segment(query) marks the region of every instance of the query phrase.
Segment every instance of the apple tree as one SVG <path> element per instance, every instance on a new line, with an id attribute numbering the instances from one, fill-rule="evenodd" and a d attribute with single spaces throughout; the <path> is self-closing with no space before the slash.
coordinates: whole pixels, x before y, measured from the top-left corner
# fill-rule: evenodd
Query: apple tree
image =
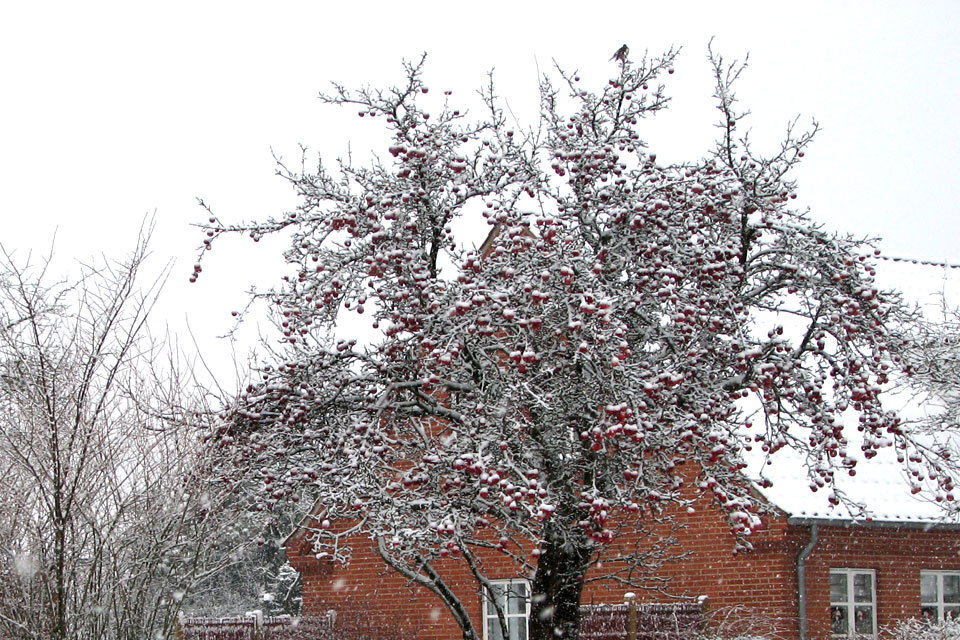
<path id="1" fill-rule="evenodd" d="M 912 420 L 922 425 L 928 436 L 923 440 L 913 443 L 911 448 L 902 450 L 898 456 L 902 463 L 908 457 L 910 465 L 918 460 L 923 462 L 950 456 L 960 418 L 960 309 L 950 307 L 944 298 L 937 315 L 927 314 L 904 328 L 903 342 L 908 346 L 903 355 L 903 387 L 914 396 L 914 404 L 924 407 L 918 416 L 911 416 Z M 910 469 L 914 490 L 919 491 L 924 475 L 920 466 Z M 956 514 L 960 508 L 951 498 L 943 505 Z M 948 496 L 934 496 L 942 503 Z"/>
<path id="2" fill-rule="evenodd" d="M 272 358 L 224 416 L 219 438 L 237 464 L 255 472 L 254 496 L 264 506 L 293 498 L 314 501 L 323 509 L 312 532 L 316 552 L 349 561 L 348 535 L 374 538 L 385 563 L 439 595 L 470 639 L 483 635 L 434 565 L 438 558 L 455 557 L 467 564 L 480 585 L 489 586 L 480 555 L 492 548 L 515 559 L 518 572 L 532 574 L 531 638 L 578 637 L 583 582 L 597 575 L 642 588 L 666 553 L 658 546 L 608 556 L 622 530 L 645 531 L 671 508 L 706 494 L 723 510 L 740 545 L 746 548 L 763 508 L 744 473 L 746 451 L 772 456 L 787 446 L 805 451 L 811 481 L 842 502 L 832 478 L 888 446 L 907 448 L 919 437 L 880 401 L 899 365 L 905 342 L 893 328 L 913 320 L 896 294 L 877 290 L 870 241 L 829 233 L 791 205 L 796 189 L 789 176 L 816 132 L 788 129 L 781 146 L 768 156 L 756 152 L 745 135 L 732 84 L 743 68 L 711 53 L 720 118 L 716 148 L 701 159 L 681 164 L 662 164 L 640 135 L 646 121 L 668 105 L 661 79 L 672 72 L 676 51 L 657 57 L 612 62 L 614 75 L 600 90 L 585 89 L 579 76 L 559 69 L 540 83 L 540 124 L 528 131 L 511 128 L 491 85 L 483 91 L 483 116 L 475 119 L 445 96 L 428 95 L 421 62 L 405 65 L 406 82 L 395 88 L 350 90 L 338 85 L 325 102 L 357 109 L 363 121 L 386 129 L 383 154 L 366 167 L 342 160 L 335 171 L 322 164 L 281 171 L 300 197 L 300 206 L 281 216 L 248 223 L 227 223 L 212 213 L 204 226 L 207 250 L 225 235 L 287 234 L 289 274 L 267 295 L 280 333 Z M 955 461 L 931 452 L 922 462 L 946 502 L 958 477 Z M 864 450 L 854 453 L 844 435 L 842 414 L 858 412 Z M 359 342 L 347 334 L 358 323 L 368 323 L 377 337 Z"/>

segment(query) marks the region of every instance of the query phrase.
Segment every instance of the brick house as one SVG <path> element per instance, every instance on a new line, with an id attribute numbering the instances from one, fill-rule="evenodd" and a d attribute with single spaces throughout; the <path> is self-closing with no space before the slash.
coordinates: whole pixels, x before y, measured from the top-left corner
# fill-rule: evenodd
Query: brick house
<path id="1" fill-rule="evenodd" d="M 716 624 L 744 624 L 760 622 L 778 637 L 820 640 L 853 636 L 876 637 L 878 630 L 902 618 L 960 616 L 960 522 L 941 522 L 936 507 L 911 496 L 899 466 L 892 462 L 863 465 L 856 478 L 837 482 L 850 497 L 871 507 L 870 517 L 855 519 L 841 507 L 832 508 L 823 494 L 811 492 L 804 477 L 796 477 L 797 461 L 786 459 L 763 473 L 775 484 L 762 492 L 774 508 L 752 540 L 753 551 L 733 555 L 734 540 L 719 509 L 705 499 L 675 516 L 684 526 L 676 533 L 677 551 L 690 554 L 681 561 L 666 564 L 657 576 L 669 580 L 669 595 L 705 599 L 707 615 Z M 290 562 L 303 576 L 304 616 L 316 616 L 333 609 L 340 615 L 360 616 L 373 628 L 392 629 L 401 637 L 422 640 L 453 640 L 462 636 L 459 629 L 438 598 L 424 588 L 415 586 L 383 564 L 372 541 L 358 536 L 353 542 L 353 559 L 346 568 L 315 558 L 301 528 L 285 541 Z M 525 639 L 530 585 L 510 558 L 493 552 L 482 557 L 486 571 L 500 589 L 513 639 Z M 474 621 L 483 621 L 485 640 L 498 639 L 493 611 L 488 612 L 477 586 L 463 562 L 450 558 L 436 567 L 463 601 Z M 587 605 L 623 603 L 624 585 L 600 580 L 585 585 L 582 602 Z M 668 597 L 640 592 L 639 601 L 663 601 Z"/>
<path id="2" fill-rule="evenodd" d="M 960 618 L 960 520 L 944 521 L 938 506 L 915 496 L 900 464 L 888 449 L 857 469 L 857 476 L 838 478 L 835 484 L 854 502 L 866 506 L 866 516 L 832 504 L 823 491 L 811 491 L 801 457 L 782 451 L 761 475 L 774 482 L 770 488 L 755 488 L 772 508 L 752 537 L 753 551 L 735 554 L 735 541 L 723 512 L 706 497 L 672 515 L 682 528 L 670 533 L 677 542 L 671 553 L 684 559 L 664 565 L 656 577 L 667 582 L 666 594 L 639 592 L 639 602 L 704 601 L 708 618 L 715 627 L 769 632 L 776 637 L 803 640 L 831 640 L 837 638 L 877 638 L 880 630 L 904 618 Z M 314 556 L 302 526 L 284 541 L 290 562 L 303 577 L 303 616 L 320 616 L 329 611 L 360 617 L 371 627 L 398 632 L 398 637 L 420 640 L 456 640 L 463 634 L 438 597 L 385 566 L 370 538 L 354 537 L 351 563 L 344 567 Z M 510 626 L 509 640 L 525 640 L 529 601 L 529 576 L 517 575 L 517 563 L 500 553 L 479 551 L 487 575 L 495 584 Z M 435 566 L 466 607 L 471 619 L 483 627 L 483 640 L 501 640 L 495 615 L 464 562 L 449 558 Z M 624 600 L 624 585 L 599 579 L 585 584 L 581 600 L 584 605 L 622 604 Z M 494 226 L 478 252 L 487 256 L 501 230 Z M 628 535 L 611 546 L 633 547 L 638 540 Z M 914 285 L 928 274 L 909 274 Z"/>

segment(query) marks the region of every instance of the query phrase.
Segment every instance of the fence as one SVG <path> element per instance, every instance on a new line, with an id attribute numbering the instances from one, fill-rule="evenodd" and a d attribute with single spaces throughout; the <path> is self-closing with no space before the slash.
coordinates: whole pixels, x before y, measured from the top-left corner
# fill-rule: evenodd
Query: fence
<path id="1" fill-rule="evenodd" d="M 704 629 L 705 621 L 703 601 L 676 603 L 636 604 L 632 598 L 625 605 L 610 605 L 584 606 L 581 610 L 582 619 L 580 636 L 581 640 L 688 640 Z"/>
<path id="2" fill-rule="evenodd" d="M 626 604 L 587 606 L 581 608 L 581 640 L 688 640 L 704 629 L 705 618 L 703 602 L 692 602 L 637 605 L 631 598 Z M 318 618 L 264 617 L 257 613 L 239 618 L 189 618 L 181 620 L 178 638 L 182 640 L 313 640 L 333 637 L 334 615 Z"/>
<path id="3" fill-rule="evenodd" d="M 267 617 L 255 612 L 242 617 L 230 618 L 185 618 L 180 620 L 177 636 L 178 640 L 295 640 L 318 637 L 332 627 L 332 618 L 295 619 L 288 616 L 278 617 Z"/>

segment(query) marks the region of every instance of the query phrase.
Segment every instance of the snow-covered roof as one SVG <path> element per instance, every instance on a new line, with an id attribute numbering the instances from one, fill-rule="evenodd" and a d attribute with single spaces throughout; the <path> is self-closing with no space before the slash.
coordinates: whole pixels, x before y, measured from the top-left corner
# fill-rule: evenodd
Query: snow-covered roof
<path id="1" fill-rule="evenodd" d="M 831 487 L 824 487 L 812 492 L 803 454 L 785 449 L 775 454 L 769 464 L 763 465 L 763 476 L 773 482 L 773 486 L 758 489 L 770 502 L 785 513 L 791 521 L 817 521 L 822 522 L 880 524 L 884 523 L 919 526 L 944 523 L 960 527 L 958 517 L 945 521 L 942 506 L 932 500 L 930 491 L 913 494 L 908 470 L 896 460 L 895 451 L 889 447 L 870 460 L 860 459 L 853 477 L 840 468 L 835 473 L 836 486 L 853 502 L 864 505 L 866 516 L 853 512 L 844 504 L 833 506 L 829 500 Z M 900 261 L 880 261 L 878 265 L 878 284 L 882 287 L 902 290 L 908 303 L 920 305 L 932 317 L 936 317 L 943 299 L 951 306 L 960 306 L 960 269 L 939 267 Z M 925 409 L 907 401 L 898 405 L 895 399 L 888 399 L 887 406 L 910 414 L 924 413 Z M 855 418 L 851 415 L 845 435 L 852 442 L 847 450 L 859 452 Z M 751 475 L 756 478 L 760 477 L 761 460 L 752 460 Z"/>
<path id="2" fill-rule="evenodd" d="M 765 498 L 795 522 L 804 520 L 843 523 L 893 523 L 923 525 L 946 523 L 960 524 L 957 518 L 944 520 L 944 510 L 925 492 L 916 495 L 912 493 L 905 469 L 896 461 L 892 451 L 884 451 L 875 458 L 857 465 L 855 477 L 839 469 L 835 478 L 837 488 L 849 499 L 865 507 L 865 514 L 854 512 L 843 502 L 835 506 L 828 501 L 832 491 L 828 486 L 811 491 L 811 480 L 806 476 L 803 456 L 799 452 L 782 450 L 776 454 L 771 464 L 765 465 L 764 477 L 772 481 L 773 486 L 757 489 Z"/>
<path id="3" fill-rule="evenodd" d="M 772 504 L 794 521 L 807 520 L 849 522 L 868 524 L 891 523 L 922 525 L 949 524 L 960 527 L 960 513 L 954 503 L 936 502 L 937 483 L 929 478 L 924 467 L 908 460 L 900 461 L 892 441 L 868 460 L 861 453 L 862 435 L 858 430 L 858 414 L 848 410 L 844 415 L 844 434 L 847 456 L 856 460 L 858 464 L 851 470 L 838 466 L 828 471 L 830 461 L 808 460 L 805 453 L 785 446 L 766 460 L 755 449 L 747 472 L 757 481 L 757 490 Z M 922 419 L 929 413 L 938 413 L 936 405 L 918 405 L 913 395 L 894 394 L 886 397 L 885 407 L 896 409 L 907 421 Z M 956 456 L 960 456 L 960 441 L 946 434 L 940 434 L 935 441 L 951 448 Z M 833 482 L 829 483 L 819 474 L 808 474 L 809 467 L 832 474 Z M 922 441 L 928 441 L 931 436 L 919 436 Z M 805 436 L 797 432 L 798 440 L 803 441 Z M 773 483 L 761 482 L 760 477 Z"/>

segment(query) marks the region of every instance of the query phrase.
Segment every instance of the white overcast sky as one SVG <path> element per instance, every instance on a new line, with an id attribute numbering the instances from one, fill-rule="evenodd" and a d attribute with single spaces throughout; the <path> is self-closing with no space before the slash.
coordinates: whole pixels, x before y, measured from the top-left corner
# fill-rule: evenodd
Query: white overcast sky
<path id="1" fill-rule="evenodd" d="M 250 282 L 270 283 L 280 250 L 237 241 L 212 254 L 197 285 L 187 282 L 203 234 L 188 225 L 206 218 L 195 199 L 200 196 L 225 220 L 251 219 L 281 212 L 295 204 L 285 183 L 275 176 L 271 151 L 293 160 L 301 143 L 331 159 L 346 153 L 348 139 L 358 160 L 374 147 L 382 153 L 388 143 L 371 136 L 371 121 L 323 104 L 316 98 L 333 80 L 349 86 L 382 86 L 402 80 L 400 61 L 428 52 L 427 81 L 436 90 L 450 89 L 467 104 L 492 68 L 500 92 L 522 124 L 533 124 L 538 74 L 557 64 L 580 71 L 585 86 L 600 88 L 616 71 L 610 54 L 625 41 L 636 60 L 645 49 L 657 54 L 672 45 L 684 47 L 675 74 L 667 79 L 672 111 L 647 122 L 647 140 L 663 161 L 694 159 L 710 148 L 715 118 L 706 53 L 708 40 L 727 58 L 751 58 L 738 90 L 742 105 L 753 112 L 752 128 L 760 147 L 772 149 L 789 120 L 818 121 L 823 128 L 798 173 L 800 204 L 832 229 L 882 238 L 886 255 L 960 263 L 960 188 L 960 1 L 849 2 L 524 2 L 242 2 L 4 2 L 0 17 L 0 244 L 22 256 L 47 253 L 56 232 L 55 259 L 65 272 L 74 259 L 128 251 L 145 216 L 156 215 L 154 266 L 176 259 L 160 317 L 181 333 L 186 318 L 207 353 L 223 350 L 210 339 L 228 328 Z M 899 279 L 907 286 L 937 287 L 945 271 L 918 266 Z"/>

